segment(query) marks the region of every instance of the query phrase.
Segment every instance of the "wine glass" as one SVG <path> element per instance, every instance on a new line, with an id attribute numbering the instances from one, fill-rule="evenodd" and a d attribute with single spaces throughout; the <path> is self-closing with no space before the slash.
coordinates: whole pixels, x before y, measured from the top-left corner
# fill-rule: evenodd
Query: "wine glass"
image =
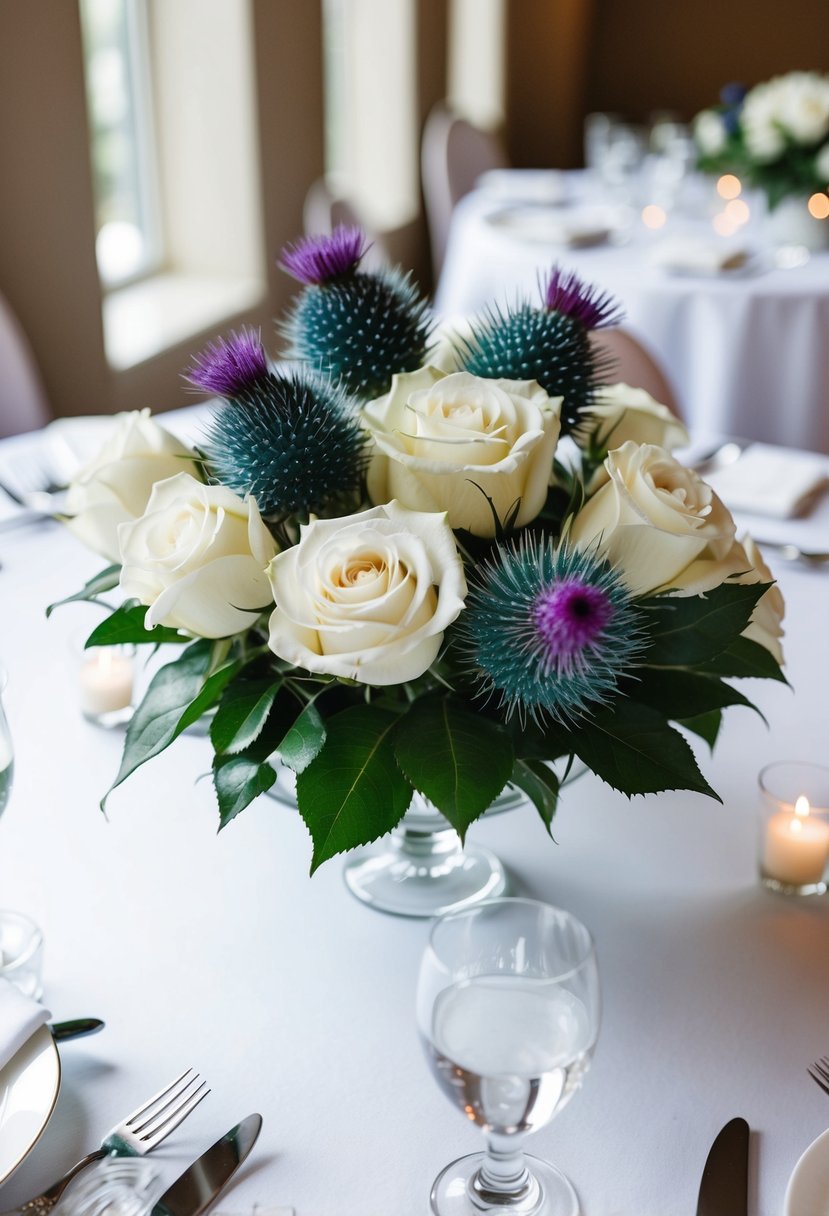
<path id="1" fill-rule="evenodd" d="M 3 813 L 10 797 L 13 778 L 14 756 L 12 742 L 3 704 L 3 695 L 6 684 L 6 674 L 4 669 L 0 666 L 0 816 Z"/>
<path id="2" fill-rule="evenodd" d="M 523 1153 L 524 1136 L 547 1123 L 572 1097 L 588 1067 L 597 1038 L 600 1014 L 599 978 L 593 941 L 587 928 L 567 911 L 529 899 L 501 898 L 446 915 L 435 922 L 421 963 L 417 995 L 417 1024 L 432 1072 L 443 1092 L 486 1134 L 486 1150 L 455 1160 L 438 1175 L 431 1192 L 431 1207 L 436 1216 L 479 1216 L 486 1212 L 527 1216 L 576 1216 L 580 1208 L 573 1186 L 556 1167 Z"/>

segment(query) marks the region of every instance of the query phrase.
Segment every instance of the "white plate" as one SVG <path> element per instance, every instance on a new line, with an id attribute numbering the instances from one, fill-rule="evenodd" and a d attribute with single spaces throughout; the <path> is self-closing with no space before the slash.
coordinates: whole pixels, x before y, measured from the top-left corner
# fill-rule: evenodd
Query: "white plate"
<path id="1" fill-rule="evenodd" d="M 800 1158 L 789 1181 L 784 1201 L 784 1216 L 829 1216 L 829 1129 L 810 1145 Z"/>
<path id="2" fill-rule="evenodd" d="M 486 223 L 522 241 L 575 248 L 604 244 L 621 227 L 618 213 L 611 208 L 603 207 L 554 209 L 537 206 L 508 206 L 487 214 Z"/>
<path id="3" fill-rule="evenodd" d="M 61 1068 L 57 1048 L 48 1027 L 41 1026 L 0 1072 L 0 1183 L 4 1182 L 30 1152 L 43 1132 L 54 1109 L 60 1087 Z"/>

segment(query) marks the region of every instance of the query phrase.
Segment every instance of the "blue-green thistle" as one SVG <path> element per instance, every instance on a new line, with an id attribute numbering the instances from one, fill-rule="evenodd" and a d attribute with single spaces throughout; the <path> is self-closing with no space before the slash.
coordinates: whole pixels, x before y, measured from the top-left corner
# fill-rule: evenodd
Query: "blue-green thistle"
<path id="1" fill-rule="evenodd" d="M 525 301 L 504 309 L 491 305 L 471 327 L 471 334 L 464 342 L 460 353 L 463 368 L 474 375 L 490 378 L 535 380 L 553 397 L 563 397 L 562 430 L 565 434 L 576 425 L 583 410 L 591 403 L 596 387 L 602 382 L 606 362 L 589 341 L 593 329 L 618 323 L 620 311 L 611 297 L 585 284 L 574 274 L 554 268 L 542 290 L 542 304 L 540 308 Z"/>
<path id="2" fill-rule="evenodd" d="M 396 269 L 360 272 L 359 263 L 367 249 L 360 229 L 338 228 L 329 236 L 308 238 L 283 251 L 280 265 L 304 285 L 279 329 L 288 344 L 285 354 L 289 358 L 301 360 L 339 380 L 350 394 L 364 402 L 388 391 L 394 373 L 415 370 L 426 362 L 432 323 L 427 302 L 418 293 L 409 276 Z"/>
<path id="3" fill-rule="evenodd" d="M 515 714 L 542 722 L 546 716 L 560 723 L 571 722 L 615 696 L 621 676 L 630 674 L 644 648 L 643 623 L 624 584 L 605 560 L 525 533 L 520 539 L 498 547 L 493 557 L 476 571 L 459 625 L 459 640 L 482 694 L 498 696 L 508 718 Z"/>
<path id="4" fill-rule="evenodd" d="M 335 516 L 357 506 L 366 462 L 366 435 L 341 389 L 316 373 L 305 370 L 280 374 L 268 372 L 246 385 L 237 385 L 234 397 L 222 406 L 211 421 L 204 445 L 209 474 L 241 496 L 252 494 L 264 516 L 277 519 L 292 515 Z"/>

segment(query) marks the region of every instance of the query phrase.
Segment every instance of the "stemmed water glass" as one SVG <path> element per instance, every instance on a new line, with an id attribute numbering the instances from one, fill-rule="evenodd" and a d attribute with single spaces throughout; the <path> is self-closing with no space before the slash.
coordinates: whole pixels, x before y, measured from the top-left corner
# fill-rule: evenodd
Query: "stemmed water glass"
<path id="1" fill-rule="evenodd" d="M 3 695 L 6 683 L 6 674 L 4 669 L 0 666 L 0 816 L 4 811 L 10 796 L 13 778 L 13 747 L 3 704 Z"/>
<path id="2" fill-rule="evenodd" d="M 459 1159 L 444 1168 L 432 1187 L 431 1207 L 436 1216 L 479 1216 L 486 1212 L 526 1216 L 576 1216 L 580 1207 L 571 1183 L 556 1167 L 523 1153 L 524 1136 L 547 1123 L 578 1090 L 596 1044 L 600 1014 L 599 976 L 593 942 L 589 931 L 571 913 L 531 899 L 496 899 L 436 920 L 421 962 L 417 996 L 417 1023 L 432 1073 L 445 1094 L 486 1134 L 486 1150 Z"/>

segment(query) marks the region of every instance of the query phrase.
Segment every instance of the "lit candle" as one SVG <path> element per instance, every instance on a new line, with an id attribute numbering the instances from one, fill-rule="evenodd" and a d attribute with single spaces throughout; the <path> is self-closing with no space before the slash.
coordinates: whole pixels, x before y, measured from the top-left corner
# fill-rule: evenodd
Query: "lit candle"
<path id="1" fill-rule="evenodd" d="M 79 675 L 81 708 L 88 716 L 98 716 L 126 708 L 131 704 L 133 691 L 133 661 L 128 657 L 114 651 L 110 646 L 91 651 L 82 664 Z"/>
<path id="2" fill-rule="evenodd" d="M 762 864 L 765 875 L 782 883 L 799 886 L 821 882 L 829 857 L 829 825 L 811 815 L 809 800 L 801 795 L 796 801 L 793 813 L 782 810 L 772 815 L 767 822 Z"/>

